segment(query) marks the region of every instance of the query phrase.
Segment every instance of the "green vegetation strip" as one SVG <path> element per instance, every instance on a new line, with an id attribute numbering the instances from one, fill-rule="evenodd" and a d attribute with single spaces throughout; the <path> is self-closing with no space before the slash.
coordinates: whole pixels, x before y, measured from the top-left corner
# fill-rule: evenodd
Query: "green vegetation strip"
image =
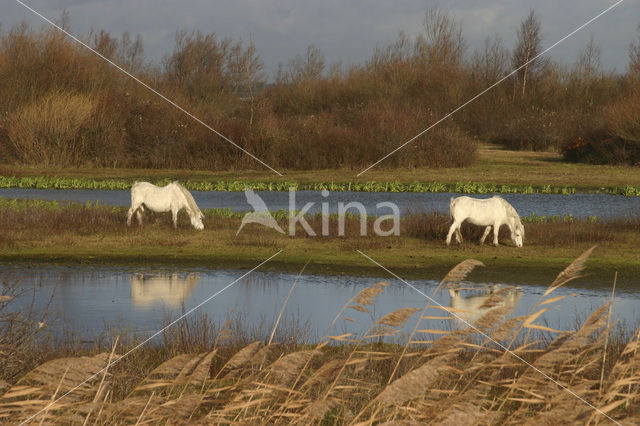
<path id="1" fill-rule="evenodd" d="M 217 181 L 213 182 L 205 181 L 187 181 L 182 182 L 189 190 L 208 191 L 242 191 L 247 187 L 261 191 L 286 191 L 292 188 L 299 190 L 316 190 L 367 192 L 404 192 L 427 193 L 448 192 L 478 194 L 495 193 L 505 194 L 509 193 L 530 194 L 536 193 L 551 194 L 562 194 L 566 195 L 578 192 L 576 187 L 544 185 L 511 185 L 490 183 L 458 182 L 453 184 L 434 182 L 420 182 L 404 183 L 396 181 L 386 182 L 371 181 L 367 182 L 346 182 L 342 183 L 328 182 L 309 183 L 285 182 Z M 128 190 L 135 181 L 134 179 L 96 179 L 52 177 L 41 176 L 37 177 L 12 177 L 0 176 L 0 188 L 68 189 L 123 190 Z M 587 192 L 631 196 L 640 196 L 640 186 L 627 185 L 623 187 L 609 187 L 592 190 Z M 157 185 L 165 185 L 171 182 L 169 178 L 152 181 Z"/>

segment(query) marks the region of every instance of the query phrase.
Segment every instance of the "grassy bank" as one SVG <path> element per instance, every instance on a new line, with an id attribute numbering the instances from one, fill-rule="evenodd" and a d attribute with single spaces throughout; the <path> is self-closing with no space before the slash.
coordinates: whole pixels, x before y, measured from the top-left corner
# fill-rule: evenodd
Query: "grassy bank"
<path id="1" fill-rule="evenodd" d="M 570 331 L 553 330 L 544 325 L 543 311 L 562 303 L 554 291 L 582 273 L 588 256 L 587 252 L 567 265 L 526 315 L 508 319 L 509 308 L 492 308 L 469 328 L 456 328 L 448 311 L 427 304 L 423 309 L 405 308 L 373 316 L 377 298 L 388 287 L 384 282 L 365 288 L 345 303 L 323 336 L 313 341 L 301 341 L 300 328 L 282 332 L 282 324 L 272 323 L 261 337 L 243 332 L 250 325 L 230 322 L 218 327 L 203 317 L 190 317 L 163 332 L 156 341 L 128 353 L 141 341 L 124 332 L 104 336 L 88 348 L 71 339 L 54 341 L 43 327 L 25 313 L 6 313 L 7 295 L 0 305 L 0 316 L 9 326 L 0 329 L 5 355 L 0 360 L 0 419 L 4 422 L 39 421 L 58 424 L 79 423 L 180 423 L 189 422 L 243 424 L 251 423 L 342 424 L 364 422 L 371 424 L 388 422 L 478 424 L 521 424 L 526 421 L 595 424 L 609 419 L 631 424 L 639 421 L 640 329 L 612 326 L 608 303 L 590 313 Z M 353 310 L 372 314 L 372 325 L 364 331 L 331 336 L 333 324 L 352 315 Z M 473 267 L 467 260 L 453 268 L 442 281 L 443 286 L 458 286 Z M 488 306 L 499 306 L 508 293 L 507 287 L 492 294 Z M 440 320 L 445 326 L 436 330 L 429 327 L 429 319 Z M 398 334 L 408 324 L 415 331 L 408 336 Z M 553 383 L 550 379 L 571 389 L 571 393 Z M 79 383 L 91 377 L 86 384 L 74 389 Z M 49 405 L 72 389 L 70 394 Z M 383 343 L 383 338 L 396 343 Z"/>
<path id="2" fill-rule="evenodd" d="M 186 215 L 181 215 L 178 230 L 171 228 L 169 215 L 147 213 L 144 226 L 125 227 L 126 208 L 16 200 L 0 202 L 0 226 L 5 230 L 0 237 L 0 260 L 12 261 L 150 264 L 220 267 L 253 267 L 279 250 L 283 251 L 264 268 L 295 271 L 310 259 L 309 272 L 385 276 L 384 272 L 356 251 L 361 250 L 392 270 L 409 278 L 436 279 L 462 259 L 472 257 L 484 262 L 488 267 L 474 272 L 473 279 L 494 281 L 508 278 L 514 282 L 543 283 L 583 250 L 595 244 L 600 246 L 590 262 L 591 280 L 609 280 L 616 270 L 620 272 L 619 285 L 636 286 L 640 270 L 640 256 L 636 253 L 640 242 L 640 219 L 612 220 L 532 217 L 525 220 L 526 232 L 525 246 L 519 250 L 511 245 L 506 229 L 501 230 L 501 247 L 477 245 L 481 230 L 470 225 L 463 227 L 464 245 L 445 248 L 444 241 L 450 220 L 446 215 L 431 213 L 412 213 L 401 221 L 400 236 L 382 237 L 375 236 L 371 217 L 367 222 L 367 236 L 360 236 L 360 220 L 355 216 L 345 220 L 345 236 L 339 237 L 337 218 L 331 217 L 329 223 L 330 236 L 324 237 L 309 237 L 299 225 L 294 238 L 251 223 L 236 235 L 242 215 L 226 210 L 205 211 L 205 230 L 200 232 L 191 228 Z M 319 233 L 322 225 L 320 216 L 308 218 L 309 225 Z M 277 216 L 286 230 L 286 221 L 280 212 Z M 500 276 L 494 276 L 496 270 L 502 271 Z"/>
<path id="3" fill-rule="evenodd" d="M 449 168 L 373 169 L 359 177 L 355 176 L 360 170 L 339 170 L 285 171 L 283 177 L 263 171 L 222 171 L 218 172 L 181 170 L 86 168 L 54 168 L 0 165 L 0 187 L 7 188 L 11 187 L 53 189 L 128 189 L 135 180 L 146 180 L 165 185 L 172 180 L 180 180 L 191 190 L 243 191 L 246 185 L 258 190 L 288 190 L 289 186 L 299 189 L 342 191 L 438 192 L 491 193 L 540 193 L 571 194 L 577 192 L 601 192 L 631 196 L 640 195 L 640 167 L 575 164 L 563 163 L 558 154 L 542 152 L 510 151 L 485 145 L 479 151 L 479 158 L 473 165 L 463 168 Z"/>
<path id="4" fill-rule="evenodd" d="M 622 187 L 604 187 L 594 188 L 569 186 L 535 185 L 515 185 L 477 182 L 458 182 L 454 183 L 426 182 L 375 181 L 359 182 L 320 182 L 300 183 L 293 181 L 250 181 L 244 180 L 222 181 L 199 181 L 187 180 L 182 182 L 187 189 L 202 191 L 243 191 L 247 186 L 255 190 L 266 191 L 311 190 L 318 191 L 323 190 L 338 191 L 373 192 L 405 192 L 426 193 L 449 192 L 473 194 L 499 193 L 504 194 L 512 193 L 527 194 L 539 193 L 548 194 L 573 194 L 579 191 L 629 196 L 640 196 L 640 186 L 626 185 Z M 43 176 L 31 177 L 6 177 L 0 176 L 0 188 L 70 189 L 119 190 L 129 190 L 136 180 L 149 180 L 156 185 L 164 186 L 174 180 L 170 178 L 152 179 L 141 177 L 137 179 L 102 179 L 47 177 Z"/>

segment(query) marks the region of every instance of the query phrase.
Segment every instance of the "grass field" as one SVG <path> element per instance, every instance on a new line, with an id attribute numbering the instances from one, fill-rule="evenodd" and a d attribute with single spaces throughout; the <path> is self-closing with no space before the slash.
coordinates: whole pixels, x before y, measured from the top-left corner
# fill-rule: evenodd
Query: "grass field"
<path id="1" fill-rule="evenodd" d="M 22 166 L 0 166 L 0 176 L 94 179 L 147 180 L 177 179 L 182 181 L 203 182 L 248 182 L 265 183 L 294 182 L 301 185 L 320 183 L 332 183 L 339 184 L 377 182 L 397 182 L 401 184 L 420 182 L 439 183 L 449 185 L 468 182 L 512 186 L 531 186 L 537 188 L 548 186 L 555 188 L 573 188 L 579 191 L 594 191 L 628 187 L 640 188 L 640 168 L 628 166 L 603 166 L 562 162 L 559 154 L 546 152 L 512 151 L 484 144 L 479 151 L 479 157 L 472 166 L 461 168 L 439 168 L 385 169 L 383 165 L 374 168 L 358 177 L 359 170 L 283 171 L 282 177 L 268 171 L 257 170 L 227 171 L 193 171 L 189 170 L 81 168 L 68 169 L 52 168 L 37 168 Z"/>
<path id="2" fill-rule="evenodd" d="M 591 280 L 609 280 L 618 270 L 620 285 L 636 286 L 640 268 L 640 256 L 636 248 L 640 245 L 640 219 L 612 220 L 557 218 L 535 219 L 533 223 L 525 223 L 527 233 L 524 248 L 514 248 L 505 227 L 501 234 L 501 246 L 477 245 L 481 229 L 470 225 L 462 228 L 467 240 L 460 246 L 445 247 L 444 242 L 450 219 L 439 213 L 415 213 L 401 220 L 400 236 L 378 237 L 372 232 L 373 220 L 367 222 L 369 236 L 360 236 L 359 220 L 355 217 L 347 218 L 344 237 L 337 236 L 337 218 L 331 217 L 329 228 L 333 234 L 327 237 L 310 237 L 299 227 L 296 237 L 285 236 L 256 224 L 250 224 L 236 235 L 242 215 L 223 210 L 205 211 L 205 231 L 197 231 L 190 227 L 186 214 L 181 215 L 178 230 L 172 228 L 169 215 L 147 213 L 145 226 L 125 226 L 126 208 L 30 201 L 8 201 L 0 204 L 0 225 L 6 230 L 0 237 L 0 260 L 27 262 L 74 262 L 87 263 L 188 265 L 212 267 L 253 267 L 278 251 L 283 252 L 266 265 L 266 269 L 295 271 L 311 259 L 308 272 L 385 276 L 385 272 L 356 251 L 361 250 L 388 268 L 408 278 L 434 279 L 440 276 L 459 261 L 472 256 L 488 265 L 474 272 L 473 279 L 490 281 L 510 279 L 520 282 L 544 283 L 565 264 L 591 245 L 599 245 L 589 262 Z M 311 228 L 321 229 L 321 216 L 308 219 Z"/>

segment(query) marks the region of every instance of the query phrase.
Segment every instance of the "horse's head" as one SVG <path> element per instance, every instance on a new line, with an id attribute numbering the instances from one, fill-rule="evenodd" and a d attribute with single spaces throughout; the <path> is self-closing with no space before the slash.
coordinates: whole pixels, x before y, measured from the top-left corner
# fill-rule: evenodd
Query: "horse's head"
<path id="1" fill-rule="evenodd" d="M 522 247 L 524 242 L 525 232 L 524 227 L 520 221 L 518 220 L 510 227 L 511 231 L 511 238 L 516 247 Z"/>
<path id="2" fill-rule="evenodd" d="M 202 213 L 198 212 L 198 213 L 191 215 L 190 216 L 190 220 L 193 227 L 198 230 L 203 230 L 204 228 L 203 220 L 204 216 Z"/>

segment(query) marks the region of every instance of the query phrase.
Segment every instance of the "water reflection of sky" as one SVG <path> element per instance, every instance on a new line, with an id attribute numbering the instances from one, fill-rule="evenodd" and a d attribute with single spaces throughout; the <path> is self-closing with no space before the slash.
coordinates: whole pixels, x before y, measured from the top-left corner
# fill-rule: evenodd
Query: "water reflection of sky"
<path id="1" fill-rule="evenodd" d="M 640 197 L 628 197 L 605 194 L 575 194 L 571 195 L 549 194 L 500 194 L 513 205 L 521 216 L 528 216 L 534 213 L 538 215 L 565 215 L 570 214 L 576 217 L 597 216 L 605 218 L 635 216 L 640 215 Z M 382 208 L 377 212 L 376 204 L 382 202 L 394 202 L 402 213 L 408 209 L 430 211 L 448 212 L 450 198 L 464 194 L 442 193 L 387 193 L 365 192 L 331 192 L 327 198 L 322 197 L 319 191 L 298 191 L 296 195 L 295 204 L 297 209 L 301 209 L 309 202 L 315 203 L 308 211 L 312 213 L 321 211 L 321 202 L 327 202 L 331 213 L 337 212 L 338 202 L 346 203 L 359 200 L 366 208 L 368 214 L 389 214 L 391 210 Z M 0 190 L 0 197 L 85 202 L 90 201 L 94 202 L 99 201 L 104 204 L 126 206 L 130 205 L 130 192 L 122 190 L 115 191 L 103 190 L 49 190 L 10 188 Z M 230 208 L 235 211 L 251 211 L 250 207 L 243 192 L 191 191 L 201 209 L 218 208 Z M 265 191 L 255 191 L 265 202 L 270 210 L 289 209 L 289 192 Z M 491 194 L 472 195 L 478 198 L 489 198 Z"/>
<path id="2" fill-rule="evenodd" d="M 26 306 L 33 301 L 36 309 L 42 309 L 51 301 L 50 309 L 64 317 L 67 324 L 80 334 L 87 337 L 101 333 L 107 324 L 123 326 L 131 330 L 148 332 L 160 329 L 169 316 L 175 317 L 206 299 L 241 276 L 245 271 L 226 270 L 134 269 L 125 270 L 103 267 L 39 266 L 26 268 L 9 265 L 0 265 L 0 279 L 18 280 L 23 294 L 12 306 Z M 345 303 L 362 289 L 383 280 L 390 283 L 367 314 L 348 309 L 346 316 L 358 322 L 339 320 L 331 333 L 356 332 L 368 328 L 374 320 L 396 309 L 407 307 L 423 308 L 427 299 L 400 281 L 383 278 L 315 275 L 302 275 L 285 309 L 285 314 L 288 318 L 310 323 L 313 336 L 321 336 Z M 249 328 L 265 323 L 268 329 L 275 320 L 297 274 L 256 271 L 238 282 L 198 309 L 216 323 L 223 324 L 231 311 L 242 317 Z M 588 289 L 566 287 L 556 290 L 552 296 L 570 295 L 560 302 L 545 306 L 550 309 L 538 321 L 556 329 L 569 329 L 575 326 L 576 319 L 583 319 L 595 309 L 608 301 L 610 296 L 610 288 Z M 640 291 L 627 291 L 617 293 L 613 310 L 613 317 L 634 326 L 640 319 Z M 521 295 L 511 315 L 527 314 L 547 288 L 538 286 L 520 286 Z M 429 280 L 419 281 L 411 280 L 411 284 L 430 297 L 438 283 Z M 445 306 L 451 304 L 449 292 L 445 291 L 435 296 L 435 300 Z M 447 321 L 439 320 L 430 323 L 429 328 L 447 328 Z M 409 321 L 405 331 L 409 333 L 418 315 Z M 65 322 L 60 319 L 50 327 L 61 328 Z M 439 315 L 444 313 L 433 310 L 431 315 Z"/>

